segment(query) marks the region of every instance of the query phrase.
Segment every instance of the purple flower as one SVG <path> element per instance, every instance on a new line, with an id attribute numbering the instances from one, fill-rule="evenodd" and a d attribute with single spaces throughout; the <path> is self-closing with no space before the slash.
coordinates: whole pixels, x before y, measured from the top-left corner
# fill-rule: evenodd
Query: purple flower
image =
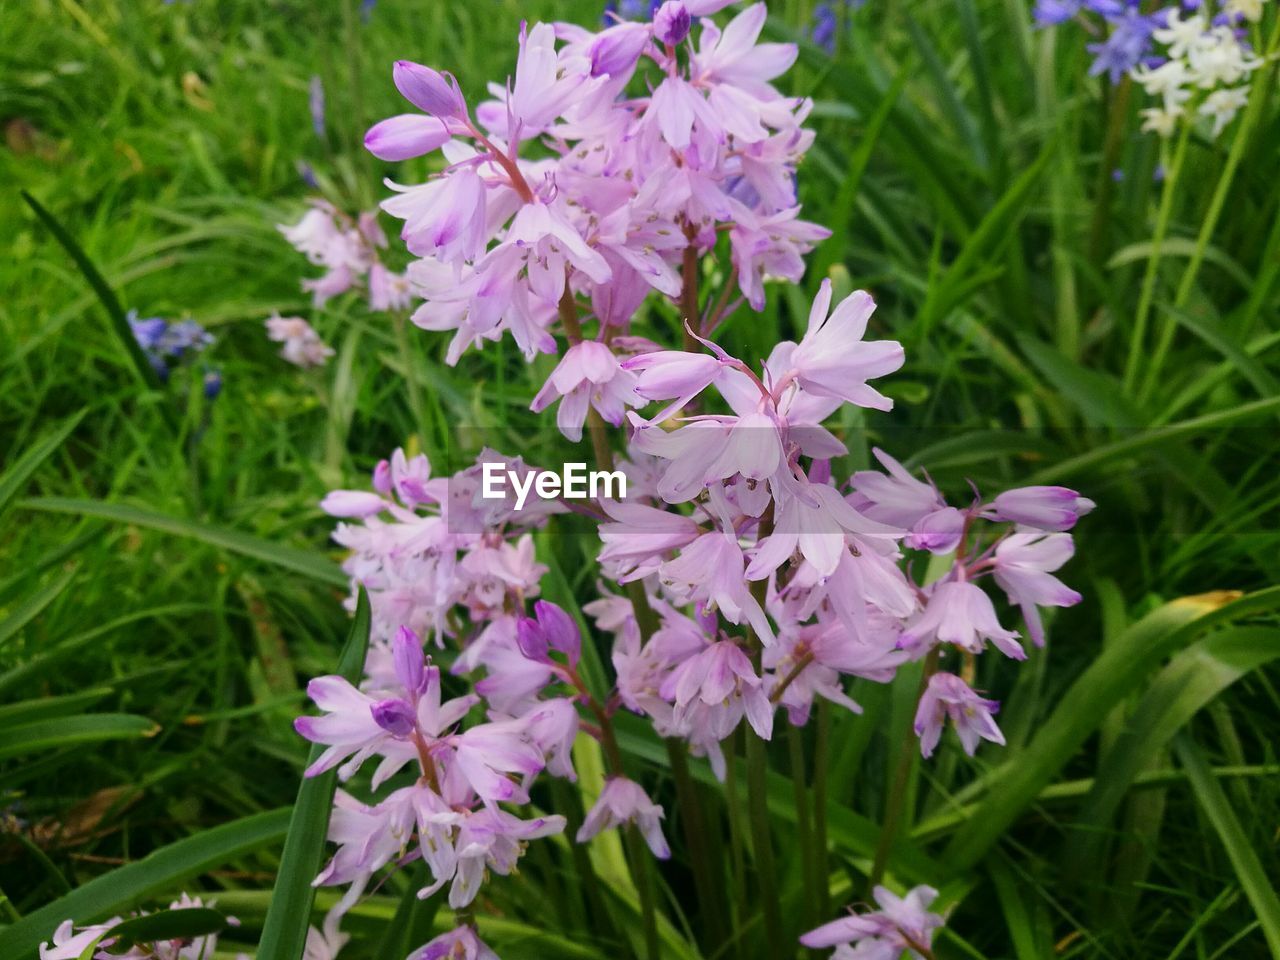
<path id="1" fill-rule="evenodd" d="M 1109 18 L 1111 32 L 1103 43 L 1088 45 L 1087 49 L 1096 56 L 1089 70 L 1091 76 L 1107 72 L 1111 83 L 1118 83 L 1123 76 L 1139 64 L 1151 49 L 1151 37 L 1158 24 L 1154 16 L 1145 16 L 1133 7 L 1126 7 L 1123 12 Z"/>
<path id="2" fill-rule="evenodd" d="M 831 281 L 824 280 L 811 308 L 808 329 L 792 355 L 791 363 L 801 386 L 811 395 L 838 398 L 857 405 L 880 410 L 892 409 L 892 401 L 867 385 L 866 381 L 892 373 L 902 366 L 905 354 L 897 341 L 862 341 L 868 322 L 876 303 L 862 290 L 847 297 L 828 315 L 832 294 Z"/>
<path id="3" fill-rule="evenodd" d="M 1050 486 L 1031 486 L 1007 491 L 998 495 L 984 512 L 984 516 L 994 520 L 1012 522 L 1042 530 L 1056 532 L 1070 530 L 1080 517 L 1092 511 L 1095 503 L 1069 488 Z"/>
<path id="4" fill-rule="evenodd" d="M 914 730 L 920 738 L 922 756 L 929 758 L 937 746 L 945 720 L 949 718 L 956 729 L 966 753 L 973 755 L 981 738 L 1004 746 L 1005 738 L 991 717 L 999 708 L 998 702 L 980 698 L 959 676 L 940 671 L 932 676 L 918 706 L 914 722 Z"/>
<path id="5" fill-rule="evenodd" d="M 898 643 L 904 649 L 921 651 L 936 643 L 952 644 L 971 653 L 981 653 L 985 640 L 989 640 L 1005 655 L 1018 660 L 1026 659 L 1026 654 L 1016 640 L 1018 633 L 1004 629 L 999 623 L 991 600 L 983 590 L 975 584 L 959 580 L 936 583 L 925 609 L 913 618 L 901 634 Z"/>
<path id="6" fill-rule="evenodd" d="M 637 824 L 654 856 L 660 859 L 669 859 L 671 852 L 660 827 L 664 814 L 663 808 L 653 802 L 638 784 L 622 776 L 608 778 L 600 795 L 586 816 L 576 836 L 577 843 L 585 843 L 605 829 L 610 829 L 629 823 Z"/>
<path id="7" fill-rule="evenodd" d="M 498 955 L 481 940 L 473 927 L 461 926 L 434 939 L 412 955 L 408 960 L 499 960 Z"/>
<path id="8" fill-rule="evenodd" d="M 814 12 L 814 21 L 811 30 L 811 38 L 814 44 L 830 53 L 834 53 L 836 32 L 838 28 L 838 17 L 830 3 L 823 2 L 816 6 Z"/>
<path id="9" fill-rule="evenodd" d="M 1066 607 L 1079 603 L 1083 597 L 1052 575 L 1075 553 L 1072 537 L 1064 533 L 1025 532 L 1012 534 L 998 543 L 993 562 L 995 580 L 1013 602 L 1020 606 L 1032 640 L 1038 647 L 1044 644 L 1044 631 L 1038 607 L 1043 606 Z"/>
<path id="10" fill-rule="evenodd" d="M 931 947 L 933 931 L 944 924 L 943 918 L 927 909 L 937 896 L 938 890 L 921 884 L 900 898 L 881 885 L 874 888 L 873 896 L 880 910 L 836 920 L 801 936 L 799 942 L 812 949 L 838 946 L 835 957 L 844 960 L 897 960 L 905 954 L 914 960 L 920 960 Z"/>
<path id="11" fill-rule="evenodd" d="M 1082 9 L 1082 0 L 1037 0 L 1033 14 L 1034 18 L 1039 26 L 1045 27 L 1058 25 L 1074 17 Z"/>
<path id="12" fill-rule="evenodd" d="M 653 16 L 654 37 L 668 46 L 678 45 L 689 33 L 692 21 L 688 10 L 682 0 L 666 0 Z"/>

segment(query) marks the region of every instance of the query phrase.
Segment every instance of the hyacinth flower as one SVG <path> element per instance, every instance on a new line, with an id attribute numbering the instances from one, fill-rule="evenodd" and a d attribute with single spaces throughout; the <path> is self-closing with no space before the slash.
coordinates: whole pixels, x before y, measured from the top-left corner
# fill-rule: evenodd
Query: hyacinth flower
<path id="1" fill-rule="evenodd" d="M 265 323 L 268 339 L 282 344 L 280 354 L 283 359 L 296 366 L 307 368 L 323 366 L 334 353 L 333 349 L 322 341 L 319 335 L 304 318 L 296 317 L 282 317 L 274 313 Z"/>
<path id="2" fill-rule="evenodd" d="M 998 702 L 980 697 L 960 678 L 990 646 L 1014 661 L 1028 656 L 999 599 L 1019 609 L 1033 643 L 1044 642 L 1043 610 L 1080 599 L 1056 575 L 1070 557 L 1071 527 L 1094 505 L 1066 487 L 1029 487 L 950 503 L 935 484 L 877 449 L 880 468 L 837 477 L 831 464 L 848 450 L 830 426 L 845 405 L 888 414 L 894 404 L 879 385 L 907 359 L 867 290 L 836 299 L 830 281 L 819 283 L 803 335 L 756 356 L 735 356 L 715 341 L 718 327 L 737 308 L 763 309 L 772 284 L 802 279 L 805 254 L 829 232 L 801 218 L 795 174 L 814 137 L 803 125 L 812 105 L 774 86 L 798 55 L 794 45 L 762 42 L 764 4 L 721 15 L 726 0 L 669 0 L 592 30 L 571 24 L 524 24 L 513 75 L 474 101 L 471 80 L 406 60 L 395 63 L 390 79 L 411 109 L 372 126 L 365 146 L 385 163 L 439 153 L 425 183 L 389 182 L 383 210 L 402 224 L 399 239 L 412 258 L 404 282 L 418 328 L 449 335 L 446 362 L 509 335 L 527 361 L 550 353 L 552 371 L 530 402 L 573 443 L 589 435 L 596 461 L 634 480 L 628 494 L 575 507 L 598 524 L 598 596 L 582 606 L 595 627 L 588 638 L 567 610 L 542 598 L 544 575 L 531 535 L 570 505 L 553 497 L 522 505 L 509 494 L 482 495 L 493 466 L 522 483 L 534 467 L 489 449 L 453 476 L 435 476 L 426 458 L 397 452 L 377 466 L 367 488 L 331 491 L 321 506 L 339 521 L 333 539 L 350 551 L 343 568 L 372 604 L 371 648 L 359 684 L 321 677 L 310 691 L 323 715 L 299 719 L 298 732 L 327 748 L 311 773 L 336 767 L 348 786 L 366 761 L 377 759 L 371 797 L 340 793 L 331 836 L 337 850 L 317 882 L 347 886 L 349 905 L 382 873 L 421 858 L 432 876 L 421 896 L 443 889 L 459 911 L 475 902 L 485 877 L 511 874 L 527 842 L 564 828 L 558 815 L 522 811 L 540 777 L 575 779 L 574 741 L 597 740 L 606 774 L 575 842 L 614 827 L 641 835 L 656 858 L 669 856 L 661 805 L 625 761 L 614 724 L 624 710 L 727 778 L 726 742 L 737 736 L 756 752 L 772 737 L 779 707 L 792 725 L 806 724 L 819 700 L 856 714 L 850 678 L 889 684 L 904 664 L 921 660 L 925 679 L 913 734 L 929 756 L 949 720 L 969 753 L 982 739 L 999 746 Z M 879 910 L 805 935 L 807 946 L 835 946 L 840 957 L 927 951 L 937 918 L 928 887 L 900 899 L 878 887 Z M 291 243 L 332 272 L 351 265 L 370 238 L 320 206 L 288 231 Z M 457 927 L 415 956 L 490 956 L 464 911 Z M 683 331 L 680 344 L 659 342 L 641 319 L 651 298 L 673 303 Z M 603 637 L 614 672 L 598 690 L 578 672 L 586 650 Z M 718 296 L 704 296 L 702 264 L 723 238 L 730 269 Z M 446 649 L 451 678 L 424 657 L 426 648 Z M 373 288 L 373 258 L 360 265 Z M 446 700 L 446 682 L 466 692 Z"/>

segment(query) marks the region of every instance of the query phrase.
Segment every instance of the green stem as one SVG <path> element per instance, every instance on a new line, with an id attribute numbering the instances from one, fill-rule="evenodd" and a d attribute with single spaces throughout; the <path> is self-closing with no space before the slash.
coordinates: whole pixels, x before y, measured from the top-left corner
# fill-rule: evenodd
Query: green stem
<path id="1" fill-rule="evenodd" d="M 750 731 L 745 730 L 749 817 L 753 848 L 757 888 L 770 960 L 782 960 L 789 955 L 782 932 L 781 913 L 767 799 L 767 755 L 765 742 Z"/>
<path id="2" fill-rule="evenodd" d="M 904 810 L 907 789 L 911 772 L 917 757 L 916 737 L 912 725 L 908 721 L 899 750 L 899 756 L 884 813 L 884 819 L 871 871 L 868 878 L 868 896 L 882 880 Z M 930 678 L 937 670 L 939 651 L 935 647 L 926 659 L 920 682 L 917 698 L 924 693 Z"/>
<path id="3" fill-rule="evenodd" d="M 1089 232 L 1089 252 L 1094 265 L 1100 268 L 1105 263 L 1107 248 L 1107 231 L 1115 190 L 1115 182 L 1112 175 L 1118 164 L 1119 156 L 1125 136 L 1133 83 L 1127 74 L 1118 84 L 1110 89 L 1107 101 L 1107 125 L 1101 163 L 1098 172 L 1094 212 Z"/>
<path id="4" fill-rule="evenodd" d="M 738 786 L 737 768 L 738 742 L 741 737 L 741 731 L 735 731 L 727 742 L 728 754 L 726 768 L 725 787 L 730 833 L 733 896 L 731 906 L 731 930 L 740 930 L 746 913 L 746 907 L 744 835 L 741 822 L 740 792 Z M 735 933 L 733 941 L 735 956 L 741 960 L 743 954 L 741 937 Z"/>
<path id="5" fill-rule="evenodd" d="M 803 743 L 801 729 L 788 723 L 787 728 L 791 778 L 796 812 L 796 836 L 800 858 L 803 893 L 804 897 L 800 915 L 805 930 L 818 926 L 814 911 L 818 898 L 813 867 L 813 837 L 811 829 Z"/>
<path id="6" fill-rule="evenodd" d="M 832 716 L 830 702 L 822 698 L 818 704 L 818 711 L 812 792 L 814 810 L 813 825 L 814 880 L 817 892 L 816 912 L 820 919 L 830 917 L 830 902 L 827 827 L 827 797 Z"/>
<path id="7" fill-rule="evenodd" d="M 1152 303 L 1163 243 L 1171 217 L 1174 198 L 1191 131 L 1191 124 L 1184 123 L 1163 185 L 1161 202 L 1143 281 L 1125 366 L 1124 385 L 1126 393 L 1132 394 L 1136 385 L 1140 358 L 1143 350 L 1149 313 Z"/>
<path id="8" fill-rule="evenodd" d="M 720 865 L 718 859 L 713 860 L 708 848 L 709 837 L 706 813 L 689 770 L 687 745 L 681 740 L 669 737 L 666 741 L 670 769 L 676 789 L 677 801 L 685 839 L 689 852 L 700 912 L 706 923 L 705 937 L 707 952 L 723 943 L 728 929 L 723 917 L 722 885 L 712 872 Z"/>
<path id="9" fill-rule="evenodd" d="M 660 955 L 654 895 L 653 865 L 638 826 L 633 823 L 624 828 L 624 841 L 632 868 L 633 877 L 640 899 L 646 960 L 660 960 Z"/>

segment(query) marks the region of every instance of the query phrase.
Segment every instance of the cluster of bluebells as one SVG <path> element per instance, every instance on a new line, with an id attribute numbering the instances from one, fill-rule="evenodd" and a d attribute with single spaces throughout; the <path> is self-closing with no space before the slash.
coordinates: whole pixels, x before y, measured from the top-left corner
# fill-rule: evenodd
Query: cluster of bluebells
<path id="1" fill-rule="evenodd" d="M 1090 75 L 1107 74 L 1113 83 L 1128 74 L 1158 103 L 1142 110 L 1143 130 L 1168 138 L 1182 122 L 1207 119 L 1212 137 L 1217 137 L 1248 101 L 1250 75 L 1264 63 L 1252 51 L 1246 39 L 1248 25 L 1260 21 L 1266 0 L 1188 0 L 1145 12 L 1138 0 L 1037 0 L 1034 17 L 1041 26 L 1053 26 L 1075 19 L 1093 31 L 1105 31 L 1105 37 L 1087 47 L 1094 57 Z"/>
<path id="2" fill-rule="evenodd" d="M 815 6 L 810 34 L 813 43 L 829 53 L 834 53 L 842 31 L 848 28 L 848 18 L 851 12 L 865 5 L 866 0 L 824 0 Z"/>
<path id="3" fill-rule="evenodd" d="M 321 307 L 330 299 L 353 289 L 361 289 L 367 298 L 370 310 L 393 311 L 406 309 L 412 300 L 405 276 L 391 270 L 381 262 L 378 251 L 387 247 L 387 239 L 378 223 L 376 211 L 363 212 L 353 220 L 326 200 L 313 199 L 306 213 L 295 224 L 281 224 L 278 228 L 290 244 L 313 264 L 325 268 L 320 277 L 304 279 L 301 284 L 303 290 L 311 293 L 314 307 Z"/>
<path id="4" fill-rule="evenodd" d="M 529 840 L 563 829 L 562 817 L 521 814 L 540 775 L 575 778 L 569 750 L 579 735 L 601 740 L 609 775 L 575 840 L 622 825 L 639 830 L 656 857 L 668 857 L 661 807 L 622 769 L 612 722 L 620 710 L 646 717 L 661 737 L 682 739 L 723 777 L 723 742 L 742 726 L 770 740 L 777 710 L 800 726 L 819 697 L 856 713 L 848 678 L 890 682 L 902 664 L 923 660 L 928 679 L 914 723 L 923 755 L 932 754 L 949 719 L 970 754 L 982 739 L 1002 743 L 994 702 L 970 687 L 974 658 L 992 646 L 1002 657 L 1025 659 L 1019 633 L 1001 622 L 992 593 L 1020 608 L 1030 642 L 1043 644 L 1042 608 L 1071 606 L 1081 598 L 1054 575 L 1072 555 L 1071 527 L 1093 504 L 1065 487 L 1025 487 L 955 505 L 884 452 L 874 451 L 881 468 L 835 478 L 831 462 L 848 451 L 823 424 L 846 404 L 887 412 L 893 403 L 870 383 L 903 365 L 899 343 L 866 338 L 876 303 L 862 290 L 836 302 L 829 280 L 820 285 L 804 335 L 751 362 L 731 355 L 712 339 L 724 308 L 702 310 L 693 282 L 726 233 L 734 288 L 751 307 L 763 307 L 765 278 L 800 279 L 804 253 L 828 231 L 798 219 L 794 173 L 812 138 L 801 125 L 809 106 L 771 86 L 797 55 L 793 45 L 758 43 L 765 5 L 749 6 L 722 27 L 712 20 L 726 0 L 666 0 L 644 21 L 613 21 L 596 34 L 566 23 L 522 29 L 515 78 L 472 112 L 454 78 L 402 60 L 392 74 L 401 93 L 421 111 L 377 123 L 365 140 L 377 157 L 396 161 L 442 149 L 448 166 L 426 184 L 402 187 L 382 207 L 403 222 L 418 326 L 453 333 L 448 360 L 509 333 L 527 357 L 554 352 L 559 361 L 530 406 L 536 412 L 555 406 L 559 430 L 576 443 L 590 419 L 600 459 L 604 422 L 619 428 L 628 495 L 577 507 L 599 519 L 600 596 L 583 607 L 601 635 L 612 637 L 613 689 L 597 697 L 579 677 L 580 628 L 563 609 L 544 600 L 531 530 L 571 505 L 551 499 L 523 505 L 482 496 L 482 465 L 498 462 L 514 478 L 534 468 L 485 450 L 473 468 L 435 478 L 426 457 L 397 452 L 375 468 L 371 490 L 334 490 L 321 507 L 341 520 L 334 538 L 351 552 L 343 568 L 372 601 L 371 647 L 360 683 L 324 676 L 308 688 L 323 715 L 298 720 L 301 735 L 328 748 L 308 774 L 336 767 L 343 782 L 376 758 L 369 803 L 341 791 L 329 835 L 338 850 L 316 882 L 350 887 L 335 913 L 351 906 L 380 872 L 422 859 L 432 875 L 423 897 L 443 888 L 464 919 L 486 873 L 510 874 Z M 920 887 L 902 900 L 878 890 L 880 910 L 807 935 L 847 958 L 923 948 L 940 921 L 926 910 L 934 891 Z M 633 317 L 654 291 L 684 307 L 685 349 L 668 349 L 631 331 Z M 467 921 L 414 956 L 493 957 Z M 318 252 L 332 236 L 319 218 L 292 229 L 294 245 Z M 445 677 L 425 651 L 437 656 L 466 692 L 445 700 Z"/>
<path id="5" fill-rule="evenodd" d="M 136 310 L 130 310 L 127 318 L 132 335 L 161 382 L 167 383 L 176 369 L 190 366 L 195 359 L 214 343 L 214 337 L 202 326 L 193 320 L 170 321 L 160 317 L 140 318 Z M 205 366 L 201 369 L 202 387 L 206 397 L 212 399 L 220 393 L 222 385 L 221 373 L 216 368 Z"/>
<path id="6" fill-rule="evenodd" d="M 39 946 L 39 960 L 212 960 L 217 949 L 218 935 L 212 934 L 186 939 L 139 943 L 120 949 L 110 931 L 128 918 L 115 917 L 101 923 L 76 927 L 72 920 L 66 920 L 55 930 L 50 940 Z M 214 907 L 214 901 L 204 901 L 199 897 L 182 893 L 180 898 L 169 905 L 169 910 L 177 910 Z M 230 926 L 237 926 L 238 922 L 233 916 L 225 919 Z M 247 954 L 237 954 L 238 960 L 248 960 Z M 132 916 L 144 916 L 144 912 Z"/>

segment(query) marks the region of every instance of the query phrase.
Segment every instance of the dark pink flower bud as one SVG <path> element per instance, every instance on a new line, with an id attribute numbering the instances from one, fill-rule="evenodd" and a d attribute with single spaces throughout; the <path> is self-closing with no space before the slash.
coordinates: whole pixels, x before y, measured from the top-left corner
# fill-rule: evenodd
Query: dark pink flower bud
<path id="1" fill-rule="evenodd" d="M 602 31 L 592 43 L 589 50 L 592 76 L 620 76 L 633 68 L 649 41 L 650 31 L 646 25 L 638 23 L 625 23 Z"/>
<path id="2" fill-rule="evenodd" d="M 451 138 L 452 134 L 445 123 L 433 116 L 424 116 L 417 114 L 404 114 L 381 121 L 368 130 L 364 139 L 366 149 L 381 160 L 397 161 L 425 155 L 439 148 Z"/>
<path id="3" fill-rule="evenodd" d="M 655 13 L 653 23 L 655 37 L 662 43 L 673 46 L 683 41 L 690 31 L 692 22 L 690 14 L 682 0 L 667 0 Z"/>
<path id="4" fill-rule="evenodd" d="M 395 63 L 393 70 L 393 79 L 397 88 L 404 97 L 424 112 L 443 119 L 448 118 L 465 119 L 466 104 L 452 77 L 411 61 L 401 60 Z"/>
<path id="5" fill-rule="evenodd" d="M 406 738 L 413 732 L 416 722 L 416 715 L 412 705 L 399 698 L 379 701 L 371 705 L 370 710 L 376 724 L 396 737 Z"/>
<path id="6" fill-rule="evenodd" d="M 577 625 L 569 615 L 558 605 L 544 600 L 540 600 L 535 603 L 535 615 L 550 648 L 566 655 L 571 665 L 576 665 L 580 654 L 581 639 Z"/>
<path id="7" fill-rule="evenodd" d="M 521 652 L 527 659 L 537 662 L 547 662 L 549 658 L 548 654 L 549 646 L 546 634 L 538 621 L 527 617 L 522 617 L 517 621 L 516 642 Z"/>
<path id="8" fill-rule="evenodd" d="M 408 693 L 414 695 L 421 693 L 426 684 L 426 675 L 422 643 L 420 637 L 409 627 L 401 625 L 394 636 L 392 647 L 394 668 L 398 679 Z"/>
<path id="9" fill-rule="evenodd" d="M 996 497 L 984 515 L 991 519 L 1014 522 L 1046 531 L 1060 532 L 1071 529 L 1079 518 L 1092 510 L 1096 504 L 1068 488 L 1053 486 L 1030 486 L 1004 492 Z"/>

